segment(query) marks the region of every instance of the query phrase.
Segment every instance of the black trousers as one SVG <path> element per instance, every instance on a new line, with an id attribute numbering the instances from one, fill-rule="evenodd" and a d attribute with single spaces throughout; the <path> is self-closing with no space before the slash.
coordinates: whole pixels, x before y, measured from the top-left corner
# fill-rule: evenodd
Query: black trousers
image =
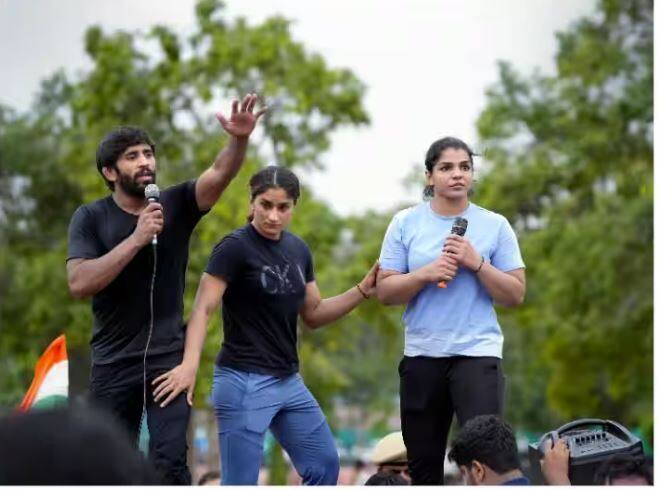
<path id="1" fill-rule="evenodd" d="M 495 357 L 470 357 L 460 356 L 444 358 L 416 357 L 405 356 L 399 365 L 400 383 L 400 409 L 403 437 L 407 450 L 410 474 L 414 485 L 442 485 L 444 476 L 444 461 L 449 431 L 454 413 L 461 425 L 474 416 L 486 414 L 503 414 L 504 378 L 500 359 Z"/>
<path id="2" fill-rule="evenodd" d="M 149 455 L 164 484 L 191 485 L 191 475 L 187 465 L 187 429 L 190 417 L 190 407 L 183 392 L 163 408 L 153 401 L 151 381 L 158 376 L 180 363 L 183 353 L 174 353 L 147 358 L 147 386 L 146 409 L 149 434 Z M 127 432 L 131 440 L 137 444 L 144 400 L 143 361 L 139 359 L 92 367 L 90 390 L 91 403 L 97 408 L 104 411 L 114 418 Z"/>

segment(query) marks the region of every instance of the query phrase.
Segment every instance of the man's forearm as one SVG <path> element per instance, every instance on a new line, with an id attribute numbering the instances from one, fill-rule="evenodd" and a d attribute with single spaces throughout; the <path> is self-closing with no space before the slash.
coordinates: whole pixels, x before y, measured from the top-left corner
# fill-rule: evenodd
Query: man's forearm
<path id="1" fill-rule="evenodd" d="M 244 160 L 248 144 L 248 137 L 240 137 L 230 136 L 229 141 L 226 147 L 220 151 L 215 160 L 212 167 L 215 171 L 226 177 L 230 180 L 237 174 Z"/>
<path id="2" fill-rule="evenodd" d="M 72 295 L 77 298 L 84 298 L 94 295 L 109 285 L 135 256 L 142 247 L 138 245 L 133 236 L 131 235 L 106 254 L 98 258 L 94 259 L 84 260 L 78 264 L 70 268 L 68 276 L 69 287 Z"/>
<path id="3" fill-rule="evenodd" d="M 237 174 L 241 167 L 245 157 L 248 143 L 248 137 L 239 137 L 230 136 L 229 141 L 226 147 L 220 151 L 211 167 L 204 172 L 199 179 L 197 185 L 197 201 L 198 205 L 201 210 L 208 210 L 215 204 L 226 187 Z"/>

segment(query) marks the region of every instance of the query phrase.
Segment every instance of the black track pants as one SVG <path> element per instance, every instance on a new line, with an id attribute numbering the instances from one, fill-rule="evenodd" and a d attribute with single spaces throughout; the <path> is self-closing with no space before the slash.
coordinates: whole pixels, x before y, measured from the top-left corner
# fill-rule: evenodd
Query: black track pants
<path id="1" fill-rule="evenodd" d="M 400 383 L 400 408 L 403 436 L 407 451 L 412 483 L 418 485 L 434 485 L 443 484 L 443 467 L 448 435 L 454 412 L 460 425 L 477 415 L 490 414 L 502 415 L 504 394 L 504 377 L 500 359 L 495 357 L 470 357 L 460 356 L 444 358 L 416 357 L 405 356 L 399 365 Z"/>

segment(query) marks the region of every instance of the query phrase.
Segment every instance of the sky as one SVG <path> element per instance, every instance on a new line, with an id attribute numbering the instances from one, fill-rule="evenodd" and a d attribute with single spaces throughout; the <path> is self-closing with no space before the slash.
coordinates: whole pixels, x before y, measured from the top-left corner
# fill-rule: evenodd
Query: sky
<path id="1" fill-rule="evenodd" d="M 566 30 L 575 20 L 595 13 L 596 0 L 410 0 L 393 2 L 378 0 L 226 0 L 229 17 L 243 16 L 255 24 L 276 13 L 294 21 L 291 34 L 310 51 L 321 54 L 331 67 L 350 68 L 367 86 L 364 105 L 371 119 L 370 126 L 341 128 L 332 135 L 332 148 L 321 157 L 326 171 L 302 174 L 301 178 L 340 215 L 361 214 L 368 209 L 387 210 L 400 201 L 411 202 L 420 200 L 420 189 L 405 188 L 402 180 L 421 162 L 430 143 L 446 135 L 457 136 L 479 149 L 475 123 L 486 102 L 485 91 L 498 80 L 497 62 L 504 59 L 525 75 L 537 69 L 546 74 L 554 73 L 554 57 L 557 51 L 555 32 Z M 88 26 L 98 24 L 106 31 L 146 29 L 160 22 L 181 33 L 192 31 L 194 23 L 194 0 L 0 0 L 0 102 L 20 111 L 27 110 L 42 80 L 61 67 L 70 75 L 81 73 L 91 65 L 83 51 L 83 33 Z"/>

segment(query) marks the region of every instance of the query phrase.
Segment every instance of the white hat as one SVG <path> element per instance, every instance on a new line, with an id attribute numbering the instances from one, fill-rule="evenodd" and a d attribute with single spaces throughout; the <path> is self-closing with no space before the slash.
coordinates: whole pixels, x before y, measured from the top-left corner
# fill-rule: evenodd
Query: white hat
<path id="1" fill-rule="evenodd" d="M 407 463 L 407 453 L 401 430 L 389 434 L 384 437 L 375 445 L 372 456 L 372 462 L 377 465 L 389 463 Z"/>

